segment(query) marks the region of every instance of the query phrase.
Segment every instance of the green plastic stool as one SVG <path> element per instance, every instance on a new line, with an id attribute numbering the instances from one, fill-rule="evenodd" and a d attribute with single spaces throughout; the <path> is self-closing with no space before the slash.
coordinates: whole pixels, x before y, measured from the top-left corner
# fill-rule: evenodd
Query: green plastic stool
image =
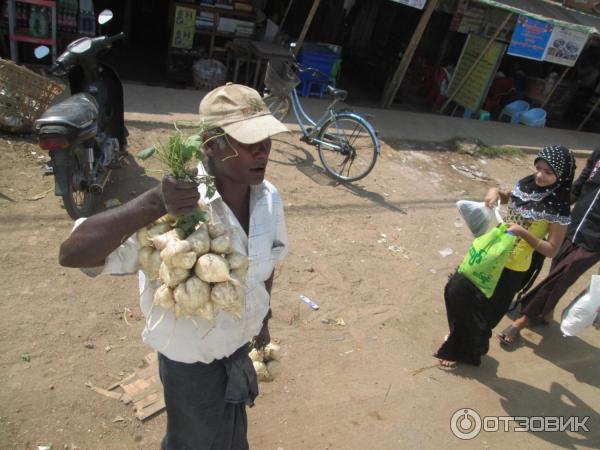
<path id="1" fill-rule="evenodd" d="M 490 112 L 484 110 L 480 110 L 479 119 L 480 120 L 485 121 L 489 121 L 490 119 Z"/>

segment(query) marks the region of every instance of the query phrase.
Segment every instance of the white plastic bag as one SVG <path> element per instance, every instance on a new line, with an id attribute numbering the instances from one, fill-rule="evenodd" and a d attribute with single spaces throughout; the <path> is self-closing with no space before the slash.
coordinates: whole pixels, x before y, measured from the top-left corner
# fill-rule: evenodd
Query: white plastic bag
<path id="1" fill-rule="evenodd" d="M 456 205 L 461 215 L 472 233 L 476 238 L 484 234 L 495 225 L 494 218 L 498 219 L 500 214 L 495 214 L 495 210 L 486 206 L 484 202 L 478 202 L 467 200 L 459 200 Z"/>
<path id="2" fill-rule="evenodd" d="M 564 309 L 561 316 L 561 331 L 566 336 L 576 336 L 584 329 L 593 324 L 597 316 L 600 305 L 600 275 L 593 275 L 588 291 L 571 302 L 571 304 Z"/>

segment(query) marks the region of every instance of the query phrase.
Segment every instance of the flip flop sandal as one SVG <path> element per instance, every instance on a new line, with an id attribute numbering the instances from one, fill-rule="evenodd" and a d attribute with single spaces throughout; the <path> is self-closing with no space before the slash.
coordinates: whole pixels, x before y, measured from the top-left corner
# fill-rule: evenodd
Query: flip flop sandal
<path id="1" fill-rule="evenodd" d="M 457 367 L 457 363 L 456 361 L 440 360 L 439 363 L 438 367 L 445 370 L 451 370 L 456 368 Z"/>
<path id="2" fill-rule="evenodd" d="M 506 328 L 499 334 L 497 336 L 501 343 L 509 347 L 513 347 L 519 344 L 521 339 L 520 330 L 519 328 L 511 324 Z"/>

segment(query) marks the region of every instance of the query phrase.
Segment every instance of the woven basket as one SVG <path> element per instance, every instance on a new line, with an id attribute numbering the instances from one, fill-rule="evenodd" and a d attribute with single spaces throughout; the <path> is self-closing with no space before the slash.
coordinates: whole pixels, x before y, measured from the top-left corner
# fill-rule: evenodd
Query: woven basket
<path id="1" fill-rule="evenodd" d="M 285 96 L 301 82 L 296 73 L 293 65 L 290 61 L 278 59 L 274 59 L 269 61 L 266 70 L 264 83 L 272 95 Z"/>
<path id="2" fill-rule="evenodd" d="M 46 110 L 54 98 L 64 90 L 64 85 L 39 75 L 25 67 L 17 65 L 11 61 L 0 58 L 0 129 L 14 133 L 24 133 L 33 131 L 34 123 Z"/>

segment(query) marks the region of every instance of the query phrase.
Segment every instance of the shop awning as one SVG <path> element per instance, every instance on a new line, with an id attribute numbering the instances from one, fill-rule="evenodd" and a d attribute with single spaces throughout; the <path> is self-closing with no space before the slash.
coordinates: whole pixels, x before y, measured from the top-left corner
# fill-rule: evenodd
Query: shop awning
<path id="1" fill-rule="evenodd" d="M 503 0 L 499 1 L 491 0 L 476 0 L 480 3 L 513 12 L 517 14 L 524 15 L 550 23 L 554 25 L 579 31 L 586 33 L 591 33 L 600 34 L 600 17 L 598 17 L 564 7 L 560 4 L 547 0 Z"/>

